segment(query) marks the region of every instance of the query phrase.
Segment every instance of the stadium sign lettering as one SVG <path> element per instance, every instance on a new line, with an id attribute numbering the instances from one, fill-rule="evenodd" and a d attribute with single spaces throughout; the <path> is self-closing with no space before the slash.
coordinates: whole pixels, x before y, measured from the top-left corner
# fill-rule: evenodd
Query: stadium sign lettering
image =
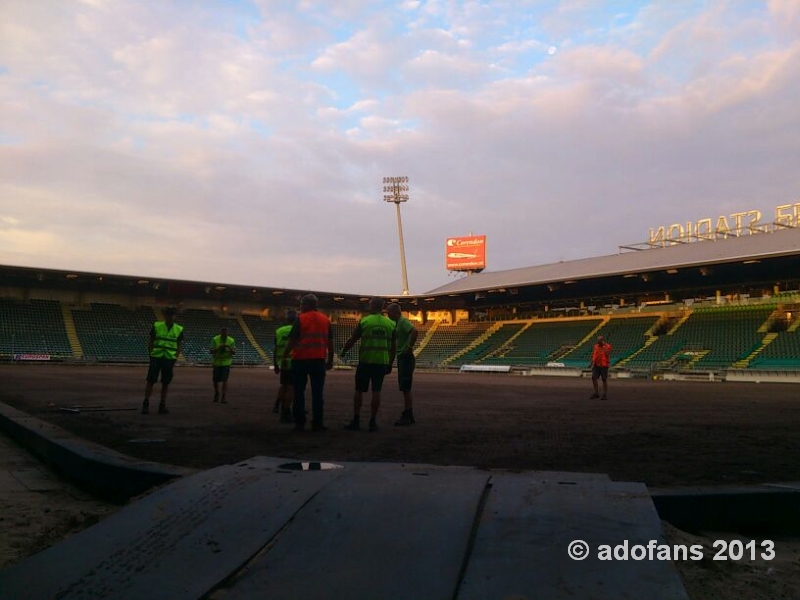
<path id="1" fill-rule="evenodd" d="M 486 267 L 486 236 L 482 235 L 471 236 L 447 238 L 446 243 L 446 252 L 445 256 L 446 264 L 446 269 L 453 271 L 480 271 Z"/>
<path id="2" fill-rule="evenodd" d="M 450 246 L 462 247 L 463 246 L 481 246 L 486 242 L 483 236 L 479 237 L 471 238 L 451 238 L 447 240 L 447 245 Z"/>
<path id="3" fill-rule="evenodd" d="M 674 223 L 668 226 L 661 226 L 656 229 L 651 228 L 648 242 L 651 246 L 656 245 L 664 246 L 679 243 L 707 240 L 722 239 L 757 233 L 771 232 L 788 227 L 800 227 L 800 202 L 782 205 L 775 207 L 775 217 L 773 222 L 762 223 L 762 213 L 758 210 L 751 210 L 733 213 L 729 215 L 720 215 L 715 221 L 710 218 L 705 218 L 694 222 Z"/>

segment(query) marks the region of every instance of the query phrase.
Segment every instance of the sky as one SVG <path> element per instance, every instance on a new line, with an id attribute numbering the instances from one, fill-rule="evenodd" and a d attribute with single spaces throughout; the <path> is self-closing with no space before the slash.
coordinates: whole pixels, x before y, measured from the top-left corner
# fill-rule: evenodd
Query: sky
<path id="1" fill-rule="evenodd" d="M 0 0 L 0 264 L 361 294 L 397 294 L 403 289 L 395 205 L 383 201 L 383 177 L 408 176 L 409 200 L 401 208 L 410 293 L 418 295 L 454 280 L 444 267 L 446 237 L 487 235 L 487 270 L 495 271 L 617 253 L 619 246 L 646 241 L 651 228 L 758 208 L 769 221 L 776 206 L 800 201 L 800 0 L 526 1 L 216 0 Z"/>

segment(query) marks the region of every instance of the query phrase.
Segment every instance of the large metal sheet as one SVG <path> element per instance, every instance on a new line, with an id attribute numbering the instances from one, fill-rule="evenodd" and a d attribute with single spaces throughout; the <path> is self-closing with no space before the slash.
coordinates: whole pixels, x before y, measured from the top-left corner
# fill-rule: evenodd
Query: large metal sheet
<path id="1" fill-rule="evenodd" d="M 270 548 L 248 566 L 247 573 L 218 595 L 225 600 L 259 598 L 292 599 L 414 599 L 451 599 L 461 571 L 475 517 L 489 477 L 488 473 L 470 469 L 414 466 L 366 465 L 357 469 L 351 465 L 347 473 L 327 486 L 301 510 L 291 524 L 279 535 Z"/>
<path id="2" fill-rule="evenodd" d="M 26 599 L 58 598 L 67 599 L 95 598 L 136 599 L 146 598 L 193 599 L 202 597 L 253 557 L 319 489 L 340 475 L 344 470 L 305 472 L 284 471 L 277 468 L 285 460 L 257 458 L 232 466 L 221 467 L 180 480 L 124 508 L 98 524 L 0 573 L 0 592 L 3 598 Z"/>
<path id="3" fill-rule="evenodd" d="M 647 545 L 651 539 L 665 545 L 661 523 L 644 484 L 585 480 L 569 483 L 545 481 L 533 474 L 495 476 L 480 519 L 470 559 L 457 596 L 459 600 L 594 598 L 600 599 L 613 598 L 688 598 L 674 566 L 668 562 L 653 560 L 598 560 L 598 548 L 602 543 L 613 547 L 627 540 L 629 548 L 637 544 Z M 572 560 L 568 554 L 568 545 L 577 539 L 588 543 L 591 552 L 585 560 Z"/>

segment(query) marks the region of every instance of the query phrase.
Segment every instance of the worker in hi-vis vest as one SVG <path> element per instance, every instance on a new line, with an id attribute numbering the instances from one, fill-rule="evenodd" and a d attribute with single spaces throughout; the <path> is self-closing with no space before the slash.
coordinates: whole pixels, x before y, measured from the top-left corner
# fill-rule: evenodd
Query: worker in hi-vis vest
<path id="1" fill-rule="evenodd" d="M 169 412 L 166 406 L 166 402 L 169 386 L 173 378 L 174 365 L 181 352 L 184 334 L 184 327 L 174 322 L 175 308 L 168 307 L 164 311 L 164 321 L 156 321 L 150 332 L 148 348 L 150 358 L 145 395 L 141 410 L 141 414 L 148 414 L 150 397 L 155 383 L 159 380 L 160 374 L 161 384 L 160 401 L 158 413 L 165 414 Z"/>
<path id="2" fill-rule="evenodd" d="M 322 432 L 327 429 L 323 423 L 324 411 L 324 387 L 326 372 L 333 367 L 333 336 L 330 319 L 317 310 L 318 300 L 314 294 L 307 294 L 301 298 L 301 312 L 292 329 L 282 359 L 292 358 L 293 404 L 294 423 L 296 431 L 303 431 L 306 423 L 305 400 L 305 386 L 310 382 L 312 397 L 312 431 Z"/>
<path id="3" fill-rule="evenodd" d="M 226 395 L 233 357 L 236 353 L 235 340 L 232 336 L 228 335 L 228 328 L 222 327 L 219 334 L 213 337 L 209 351 L 212 356 L 212 381 L 214 388 L 214 397 L 213 402 L 218 402 L 227 403 Z M 222 392 L 220 398 L 220 382 L 222 385 Z"/>
<path id="4" fill-rule="evenodd" d="M 377 431 L 378 427 L 376 419 L 380 405 L 382 385 L 385 375 L 391 372 L 396 350 L 395 323 L 390 319 L 382 314 L 384 299 L 375 297 L 369 301 L 369 314 L 363 317 L 343 347 L 340 354 L 342 356 L 360 340 L 359 359 L 355 376 L 354 411 L 353 420 L 344 428 L 350 430 L 360 430 L 360 412 L 363 401 L 363 394 L 372 388 L 371 414 L 369 424 L 369 431 Z"/>
<path id="5" fill-rule="evenodd" d="M 290 356 L 284 357 L 292 329 L 297 319 L 297 312 L 291 308 L 286 314 L 286 324 L 276 329 L 275 334 L 273 357 L 273 365 L 274 371 L 279 377 L 279 387 L 273 410 L 274 414 L 280 412 L 280 423 L 293 423 L 292 411 L 293 395 L 292 373 L 291 369 L 292 361 Z"/>

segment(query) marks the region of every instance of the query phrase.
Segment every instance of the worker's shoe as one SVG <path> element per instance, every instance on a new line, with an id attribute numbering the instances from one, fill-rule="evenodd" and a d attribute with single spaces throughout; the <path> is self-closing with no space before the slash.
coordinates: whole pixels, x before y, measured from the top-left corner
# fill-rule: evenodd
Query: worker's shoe
<path id="1" fill-rule="evenodd" d="M 350 423 L 344 426 L 345 431 L 346 430 L 355 431 L 359 431 L 360 429 L 360 419 L 356 416 Z"/>
<path id="2" fill-rule="evenodd" d="M 403 411 L 400 418 L 395 422 L 395 426 L 406 426 L 413 425 L 415 422 L 412 409 L 408 409 Z"/>
<path id="3" fill-rule="evenodd" d="M 141 410 L 141 414 L 145 415 L 149 413 L 149 400 L 145 399 L 142 404 Z"/>

